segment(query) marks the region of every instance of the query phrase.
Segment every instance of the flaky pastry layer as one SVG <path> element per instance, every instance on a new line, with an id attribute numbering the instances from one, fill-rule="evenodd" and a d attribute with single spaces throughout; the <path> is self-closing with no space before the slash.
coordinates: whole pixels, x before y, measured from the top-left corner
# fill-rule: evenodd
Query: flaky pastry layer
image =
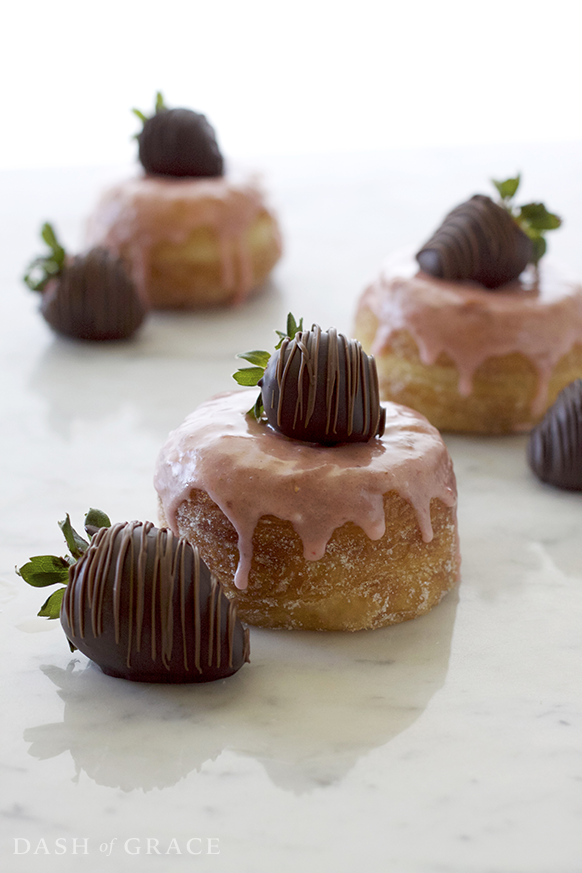
<path id="1" fill-rule="evenodd" d="M 417 344 L 407 330 L 396 331 L 382 350 L 375 355 L 379 380 L 381 398 L 403 404 L 419 411 L 439 430 L 470 433 L 497 434 L 527 431 L 540 421 L 563 388 L 582 375 L 582 344 L 577 344 L 557 361 L 549 378 L 547 395 L 542 409 L 534 413 L 534 399 L 538 391 L 539 376 L 531 361 L 519 352 L 487 358 L 474 372 L 470 394 L 464 397 L 459 391 L 459 372 L 452 360 L 444 353 L 440 354 L 435 363 L 428 365 L 421 361 Z M 356 315 L 355 333 L 366 351 L 371 352 L 378 330 L 378 319 L 370 309 L 363 308 Z"/>
<path id="2" fill-rule="evenodd" d="M 87 235 L 89 245 L 107 248 L 124 259 L 140 292 L 156 308 L 196 308 L 241 302 L 258 289 L 280 257 L 281 243 L 279 227 L 256 178 L 231 176 L 198 179 L 145 176 L 129 179 L 105 191 L 89 220 Z"/>
<path id="3" fill-rule="evenodd" d="M 214 229 L 209 227 L 198 228 L 190 233 L 186 241 L 182 243 L 163 241 L 152 248 L 147 294 L 154 308 L 189 308 L 225 305 L 237 302 L 240 298 L 240 288 L 249 285 L 244 297 L 249 297 L 256 293 L 280 258 L 279 232 L 274 218 L 266 211 L 260 213 L 244 233 L 241 240 L 233 240 L 223 243 Z M 230 278 L 225 282 L 224 261 L 232 265 Z M 244 267 L 240 254 L 241 246 L 245 251 L 246 262 Z M 247 278 L 243 274 L 244 270 L 248 272 Z"/>
<path id="4" fill-rule="evenodd" d="M 431 519 L 434 535 L 430 542 L 423 542 L 415 510 L 394 491 L 384 496 L 386 532 L 379 540 L 372 541 L 356 524 L 347 523 L 333 533 L 322 560 L 305 561 L 301 540 L 289 522 L 270 516 L 261 518 L 253 534 L 253 555 L 247 590 L 234 587 L 234 576 L 239 557 L 236 531 L 228 519 L 204 491 L 195 489 L 177 511 L 176 518 L 179 532 L 199 548 L 201 556 L 223 585 L 228 596 L 237 600 L 239 618 L 248 623 L 262 627 L 312 630 L 349 631 L 378 628 L 415 618 L 429 611 L 455 585 L 459 575 L 459 555 L 455 507 L 445 507 L 439 499 L 431 500 Z M 167 522 L 160 502 L 160 520 L 164 526 Z"/>

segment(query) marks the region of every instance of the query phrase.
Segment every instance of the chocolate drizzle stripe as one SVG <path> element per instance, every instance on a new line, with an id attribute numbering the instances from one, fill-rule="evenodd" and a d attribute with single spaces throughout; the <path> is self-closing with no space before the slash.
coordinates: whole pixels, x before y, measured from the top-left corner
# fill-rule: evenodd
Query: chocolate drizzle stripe
<path id="1" fill-rule="evenodd" d="M 116 563 L 113 587 L 113 599 L 115 640 L 118 645 L 120 638 L 120 625 L 121 595 L 122 597 L 121 582 L 120 563 L 119 558 L 124 558 L 127 550 L 128 539 L 122 534 L 119 548 L 118 559 Z M 108 565 L 111 558 L 118 528 L 121 526 L 116 524 L 112 529 L 114 533 L 108 541 L 108 546 L 107 553 L 109 558 Z M 107 575 L 108 566 L 106 571 L 101 573 L 101 578 L 105 578 Z"/>
<path id="2" fill-rule="evenodd" d="M 233 601 L 229 601 L 227 621 L 228 641 L 228 666 L 233 667 L 234 649 L 235 619 L 236 615 L 236 610 Z"/>
<path id="3" fill-rule="evenodd" d="M 215 577 L 213 579 L 213 591 L 216 604 L 215 615 L 215 631 L 214 635 L 215 649 L 214 658 L 211 663 L 218 668 L 220 667 L 221 659 L 220 632 L 222 616 L 221 613 L 221 601 L 218 583 Z"/>
<path id="4" fill-rule="evenodd" d="M 155 616 L 157 616 L 157 622 L 152 619 L 152 631 L 151 635 L 152 639 L 152 660 L 155 661 L 159 654 L 163 660 L 163 647 L 160 643 L 160 651 L 158 651 L 157 628 L 158 621 L 162 636 L 164 632 L 164 623 L 163 604 L 160 581 L 161 577 L 160 568 L 160 558 L 159 543 L 157 543 L 154 561 L 154 567 L 152 577 L 153 582 L 152 601 Z"/>
<path id="5" fill-rule="evenodd" d="M 166 661 L 168 665 L 171 658 L 174 626 L 174 612 L 172 606 L 173 598 L 177 580 L 176 569 L 173 565 L 178 556 L 178 551 L 174 552 L 170 549 L 166 549 L 165 564 L 170 565 L 167 572 L 163 572 L 161 583 L 162 590 L 165 590 L 166 602 L 166 636 L 164 652 Z"/>
<path id="6" fill-rule="evenodd" d="M 308 424 L 314 412 L 316 400 L 319 371 L 319 354 L 320 348 L 321 329 L 310 333 L 304 332 L 301 336 L 302 338 L 298 348 L 305 350 L 304 359 L 308 374 L 308 403 L 305 418 L 305 423 Z M 300 396 L 303 392 L 299 392 Z"/>
<path id="7" fill-rule="evenodd" d="M 364 380 L 364 386 L 366 393 L 369 410 L 369 415 L 371 419 L 372 409 L 376 409 L 376 413 L 375 420 L 373 424 L 373 432 L 378 433 L 381 417 L 383 413 L 383 409 L 380 405 L 379 400 L 380 392 L 378 375 L 376 365 L 372 366 L 368 356 L 367 363 L 369 378 Z"/>
<path id="8" fill-rule="evenodd" d="M 303 373 L 306 367 L 305 355 L 299 341 L 292 345 L 288 361 L 288 365 L 285 369 L 283 384 L 284 385 L 289 371 L 293 362 L 294 357 L 299 355 L 300 359 L 298 378 L 298 385 L 301 386 Z M 296 402 L 293 423 L 293 427 L 296 427 L 298 417 L 302 420 L 303 404 L 303 392 L 299 390 Z"/>
<path id="9" fill-rule="evenodd" d="M 371 384 L 374 384 L 375 367 L 371 367 L 371 359 L 366 355 L 362 355 L 358 354 L 356 359 L 362 363 L 358 368 L 358 383 L 355 388 L 355 395 L 360 389 L 362 394 L 363 416 L 364 426 L 368 432 L 375 433 L 378 431 L 379 418 L 380 414 L 380 403 L 379 394 L 377 391 L 374 399 L 375 405 L 375 417 L 371 394 Z M 353 353 L 356 358 L 356 350 L 354 349 Z"/>
<path id="10" fill-rule="evenodd" d="M 72 603 L 73 591 L 73 585 L 68 584 L 65 590 L 62 607 L 63 612 L 68 615 L 72 618 L 74 614 L 74 611 Z M 69 570 L 69 582 L 72 574 L 72 567 Z M 74 633 L 74 627 L 73 629 L 73 635 Z"/>
<path id="11" fill-rule="evenodd" d="M 91 629 L 94 636 L 100 632 L 99 615 L 100 602 L 98 597 L 99 593 L 95 584 L 95 571 L 105 564 L 107 556 L 107 545 L 101 552 L 97 554 L 96 567 L 90 565 L 87 580 L 87 590 L 86 595 L 90 601 L 91 621 Z M 86 635 L 85 621 L 85 613 L 82 609 L 79 614 L 79 633 L 82 638 Z"/>
<path id="12" fill-rule="evenodd" d="M 337 383 L 335 416 L 333 433 L 337 433 L 341 401 L 341 379 L 342 365 L 344 369 L 346 384 L 345 388 L 347 417 L 347 432 L 351 437 L 354 427 L 355 402 L 358 385 L 358 364 L 352 353 L 352 346 L 344 335 L 336 333 L 335 344 L 337 348 L 337 355 L 335 359 L 336 372 L 335 377 Z"/>
<path id="13" fill-rule="evenodd" d="M 95 583 L 95 568 L 90 566 L 87 581 L 87 595 L 90 601 L 91 617 L 91 627 L 94 636 L 100 632 L 99 613 L 100 607 L 99 596 L 99 592 Z M 79 613 L 79 621 L 80 625 L 79 630 L 81 637 L 85 637 L 85 625 L 84 610 Z M 97 567 L 103 566 L 107 557 L 107 546 L 97 557 Z"/>
<path id="14" fill-rule="evenodd" d="M 201 661 L 201 631 L 200 608 L 200 558 L 197 548 L 194 551 L 194 625 L 195 647 L 195 667 L 200 673 L 202 672 Z"/>
<path id="15" fill-rule="evenodd" d="M 171 568 L 167 567 L 166 552 L 163 542 L 158 542 L 157 547 L 156 564 L 155 573 L 157 585 L 156 590 L 159 601 L 158 607 L 159 611 L 159 618 L 161 635 L 159 652 L 162 664 L 166 665 L 166 648 L 165 643 L 167 639 L 168 625 L 167 594 L 166 586 L 163 581 L 167 578 L 167 573 Z"/>
<path id="16" fill-rule="evenodd" d="M 129 607 L 127 613 L 128 626 L 127 641 L 126 664 L 127 668 L 131 666 L 131 657 L 134 627 L 134 616 L 136 605 L 136 585 L 140 582 L 135 578 L 134 551 L 131 547 L 132 541 L 126 535 L 125 529 L 124 534 L 123 544 L 126 548 L 120 548 L 118 555 L 116 569 L 116 587 L 121 592 L 123 575 L 123 571 L 126 555 L 128 555 L 129 567 Z M 115 599 L 121 601 L 121 593 Z M 119 607 L 120 615 L 122 609 Z M 119 616 L 119 626 L 121 616 Z"/>
<path id="17" fill-rule="evenodd" d="M 178 554 L 178 549 L 175 550 L 171 548 L 171 539 L 173 536 L 170 532 L 170 535 L 166 535 L 164 544 L 165 548 L 163 558 L 163 564 L 161 571 L 160 587 L 164 595 L 165 622 L 166 636 L 161 638 L 164 649 L 164 662 L 169 669 L 169 662 L 171 658 L 173 645 L 174 619 L 173 601 L 176 584 L 176 566 Z"/>
<path id="18" fill-rule="evenodd" d="M 326 435 L 331 430 L 336 433 L 337 427 L 339 386 L 338 382 L 339 368 L 339 353 L 337 339 L 337 335 L 334 329 L 330 329 L 329 334 L 330 338 L 328 347 L 326 379 Z M 320 335 L 318 331 L 318 341 Z"/>
<path id="19" fill-rule="evenodd" d="M 216 581 L 214 575 L 211 578 L 211 587 L 209 599 L 208 620 L 208 639 L 207 662 L 208 667 L 212 665 L 212 655 L 213 647 L 214 625 L 215 603 L 215 593 Z"/>
<path id="20" fill-rule="evenodd" d="M 150 625 L 152 630 L 151 635 L 151 655 L 152 661 L 156 661 L 157 656 L 156 635 L 155 630 L 157 623 L 157 615 L 156 608 L 158 585 L 158 575 L 157 573 L 159 558 L 156 548 L 156 553 L 154 557 L 154 565 L 151 583 L 151 602 L 150 617 L 151 621 Z"/>
<path id="21" fill-rule="evenodd" d="M 139 599 L 139 592 L 142 587 L 142 582 L 139 576 L 139 555 L 141 547 L 136 557 L 133 540 L 133 536 L 127 536 L 127 529 L 122 532 L 127 542 L 126 551 L 128 555 L 130 569 L 129 574 L 130 584 L 128 618 L 129 628 L 128 635 L 127 666 L 129 667 L 131 663 L 131 654 L 133 650 L 133 641 L 134 633 L 137 634 L 136 623 L 136 619 L 137 603 Z M 122 579 L 124 570 L 124 561 L 119 562 L 120 555 L 118 558 L 118 570 L 119 578 Z M 140 547 L 143 534 L 143 529 L 140 533 Z M 136 528 L 132 526 L 132 532 Z"/>
<path id="22" fill-rule="evenodd" d="M 296 426 L 298 419 L 302 421 L 304 416 L 303 409 L 303 392 L 301 388 L 303 384 L 303 380 L 306 370 L 307 372 L 308 380 L 313 370 L 311 361 L 309 359 L 309 352 L 307 346 L 298 339 L 292 348 L 289 363 L 291 365 L 293 359 L 298 353 L 300 356 L 300 365 L 297 379 L 299 388 L 297 395 L 293 425 Z M 307 407 L 306 414 L 309 409 L 309 402 L 310 398 L 308 393 Z M 285 375 L 288 371 L 287 367 Z"/>
<path id="23" fill-rule="evenodd" d="M 354 427 L 355 396 L 357 391 L 358 383 L 358 364 L 353 355 L 351 347 L 346 338 L 342 335 L 339 339 L 345 361 L 346 394 L 347 410 L 347 431 L 348 435 L 352 434 Z M 334 433 L 337 432 L 337 419 L 339 408 L 339 390 L 336 406 L 336 421 L 334 427 Z M 338 385 L 339 389 L 340 367 L 339 358 L 336 361 Z"/>
<path id="24" fill-rule="evenodd" d="M 73 617 L 74 610 L 72 607 L 72 599 L 73 585 L 68 584 L 65 590 L 62 607 L 63 612 Z M 69 583 L 72 577 L 72 567 L 69 570 Z"/>
<path id="25" fill-rule="evenodd" d="M 180 563 L 179 578 L 179 598 L 182 644 L 184 667 L 189 670 L 187 646 L 186 642 L 187 638 L 186 617 L 186 593 L 185 589 L 186 569 L 186 552 L 183 541 L 179 541 L 176 557 L 177 559 L 179 554 Z"/>
<path id="26" fill-rule="evenodd" d="M 291 344 L 291 340 L 285 338 L 280 349 L 280 354 L 277 363 L 277 371 L 276 376 L 278 385 L 284 384 L 286 380 L 286 376 L 291 366 L 296 350 L 296 345 L 292 345 L 288 356 L 286 353 L 288 348 Z M 282 405 L 280 402 L 277 406 L 277 425 L 281 426 Z M 271 396 L 271 408 L 274 408 L 276 395 L 273 389 Z"/>
<path id="27" fill-rule="evenodd" d="M 144 590 L 147 564 L 146 560 L 147 556 L 147 535 L 150 529 L 144 524 L 141 531 L 140 549 L 138 557 L 138 577 L 140 581 L 138 588 L 136 606 L 136 651 L 141 653 L 141 647 L 143 631 L 145 604 Z"/>
<path id="28" fill-rule="evenodd" d="M 280 353 L 277 362 L 276 380 L 279 387 L 284 384 L 286 371 L 290 368 L 293 355 L 293 348 L 288 356 L 286 352 L 291 341 L 287 338 L 285 338 L 280 348 Z M 281 427 L 282 404 L 280 401 L 277 406 L 277 426 Z M 271 408 L 275 407 L 275 391 L 272 389 L 271 398 Z"/>
<path id="29" fill-rule="evenodd" d="M 159 599 L 160 623 L 161 636 L 160 647 L 160 656 L 163 663 L 167 668 L 172 649 L 173 635 L 173 619 L 172 600 L 174 584 L 174 573 L 172 565 L 172 549 L 168 547 L 168 536 L 158 538 L 159 548 L 157 566 L 157 588 Z M 170 653 L 168 657 L 168 648 Z"/>
<path id="30" fill-rule="evenodd" d="M 89 582 L 89 590 L 91 605 L 92 629 L 94 637 L 102 632 L 102 620 L 103 590 L 98 586 L 97 581 L 99 576 L 103 577 L 107 575 L 111 560 L 113 540 L 107 540 L 106 547 L 101 553 L 97 553 L 97 561 L 95 565 L 90 567 Z M 81 630 L 81 635 L 84 636 L 84 625 Z M 101 539 L 105 539 L 104 533 Z M 80 620 L 84 622 L 84 618 Z"/>
<path id="31" fill-rule="evenodd" d="M 216 582 L 216 621 L 215 644 L 215 666 L 220 668 L 221 658 L 220 631 L 222 620 L 222 601 L 219 593 L 218 582 Z"/>

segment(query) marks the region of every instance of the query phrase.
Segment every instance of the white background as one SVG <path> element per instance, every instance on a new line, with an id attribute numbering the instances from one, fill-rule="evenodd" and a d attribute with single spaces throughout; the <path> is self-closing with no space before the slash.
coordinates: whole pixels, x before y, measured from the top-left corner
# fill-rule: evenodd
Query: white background
<path id="1" fill-rule="evenodd" d="M 149 111 L 156 90 L 162 90 L 169 105 L 184 105 L 205 112 L 218 131 L 220 144 L 227 155 L 325 153 L 408 146 L 570 141 L 582 139 L 579 29 L 573 0 L 490 0 L 486 3 L 421 0 L 295 0 L 291 3 L 274 0 L 102 0 L 90 4 L 76 0 L 24 0 L 3 12 L 1 63 L 3 134 L 0 138 L 0 168 L 113 164 L 132 159 L 136 149 L 131 139 L 139 125 L 129 111 L 132 105 Z"/>

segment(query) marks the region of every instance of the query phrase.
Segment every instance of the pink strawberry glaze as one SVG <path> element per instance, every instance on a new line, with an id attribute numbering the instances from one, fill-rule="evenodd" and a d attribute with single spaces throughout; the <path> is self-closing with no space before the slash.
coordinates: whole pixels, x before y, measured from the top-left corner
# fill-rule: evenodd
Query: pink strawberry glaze
<path id="1" fill-rule="evenodd" d="M 379 277 L 366 289 L 359 302 L 359 310 L 368 308 L 376 315 L 379 324 L 371 352 L 378 356 L 385 349 L 395 331 L 407 330 L 416 342 L 422 362 L 427 365 L 434 364 L 441 353 L 446 353 L 453 361 L 459 373 L 459 392 L 463 397 L 471 394 L 474 372 L 488 358 L 518 352 L 531 361 L 538 374 L 538 390 L 532 404 L 532 414 L 537 415 L 545 410 L 549 382 L 553 368 L 561 357 L 582 341 L 582 285 L 545 258 L 540 261 L 539 280 L 530 266 L 518 280 L 491 292 L 474 283 L 439 280 L 422 273 L 412 255 L 399 253 L 386 262 Z"/>
<path id="2" fill-rule="evenodd" d="M 251 563 L 253 532 L 261 516 L 271 516 L 290 521 L 303 543 L 305 560 L 320 560 L 335 529 L 350 521 L 357 525 L 374 541 L 385 533 L 384 494 L 394 490 L 414 507 L 423 541 L 430 542 L 433 535 L 430 514 L 430 500 L 436 498 L 449 507 L 456 505 L 456 484 L 451 459 L 439 433 L 423 416 L 401 405 L 386 403 L 386 428 L 383 437 L 360 443 L 326 447 L 289 439 L 245 414 L 254 403 L 258 391 L 251 389 L 220 395 L 198 407 L 168 439 L 159 456 L 154 481 L 170 528 L 177 534 L 176 513 L 194 488 L 205 491 L 232 523 L 238 534 L 239 561 L 234 583 L 241 589 L 246 588 Z"/>
<path id="3" fill-rule="evenodd" d="M 208 227 L 216 233 L 221 254 L 221 275 L 224 289 L 236 291 L 235 302 L 241 302 L 252 289 L 252 261 L 245 240 L 245 235 L 261 211 L 267 209 L 263 192 L 255 176 L 241 177 L 229 175 L 222 177 L 197 179 L 149 176 L 145 175 L 126 180 L 104 192 L 88 224 L 87 240 L 90 246 L 104 246 L 119 255 L 122 251 L 132 265 L 133 277 L 141 293 L 146 296 L 150 269 L 150 251 L 160 242 L 182 245 L 192 232 L 201 227 Z M 237 264 L 239 279 L 236 283 Z"/>

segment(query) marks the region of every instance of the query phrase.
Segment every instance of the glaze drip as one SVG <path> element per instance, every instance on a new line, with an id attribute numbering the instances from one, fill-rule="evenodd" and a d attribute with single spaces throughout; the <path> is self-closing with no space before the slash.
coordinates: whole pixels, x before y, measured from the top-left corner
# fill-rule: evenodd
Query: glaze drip
<path id="1" fill-rule="evenodd" d="M 219 251 L 222 285 L 233 292 L 235 302 L 241 302 L 249 295 L 253 285 L 253 270 L 249 234 L 254 224 L 263 213 L 268 213 L 263 192 L 256 178 L 230 175 L 213 178 L 176 178 L 157 176 L 139 177 L 113 187 L 104 193 L 88 224 L 87 239 L 89 244 L 102 246 L 123 258 L 130 266 L 132 276 L 141 294 L 147 299 L 152 283 L 156 251 L 161 247 L 187 247 L 190 236 L 199 229 L 206 228 L 215 236 Z M 181 256 L 189 263 L 188 253 L 182 252 Z M 281 241 L 277 234 L 277 248 L 281 251 Z"/>
<path id="2" fill-rule="evenodd" d="M 238 621 L 235 605 L 226 598 L 218 582 L 201 561 L 197 549 L 170 531 L 157 529 L 151 523 L 131 522 L 100 529 L 93 537 L 87 551 L 71 569 L 63 600 L 61 619 L 67 636 L 82 651 L 98 663 L 106 673 L 147 681 L 205 681 L 235 672 L 248 657 L 248 636 Z"/>
<path id="3" fill-rule="evenodd" d="M 238 588 L 246 589 L 253 556 L 252 537 L 260 518 L 270 516 L 289 521 L 302 541 L 305 560 L 320 560 L 335 530 L 350 521 L 360 528 L 374 541 L 385 534 L 384 496 L 393 490 L 414 507 L 422 539 L 427 543 L 433 538 L 430 505 L 433 498 L 450 507 L 456 504 L 456 485 L 450 457 L 439 434 L 422 415 L 396 404 L 385 404 L 386 426 L 382 438 L 328 447 L 290 439 L 244 413 L 253 405 L 253 389 L 222 395 L 199 406 L 169 438 L 159 455 L 154 480 L 168 525 L 177 533 L 177 513 L 195 488 L 207 493 L 237 530 L 239 559 L 234 582 Z"/>
<path id="4" fill-rule="evenodd" d="M 417 345 L 422 364 L 432 365 L 445 353 L 453 362 L 459 373 L 459 395 L 470 396 L 473 377 L 479 366 L 489 358 L 518 352 L 530 361 L 538 375 L 538 389 L 532 401 L 531 413 L 539 416 L 546 407 L 550 377 L 557 362 L 577 344 L 582 344 L 582 288 L 577 280 L 567 275 L 546 257 L 541 260 L 537 273 L 531 266 L 515 281 L 492 294 L 475 284 L 434 279 L 419 271 L 415 260 L 408 253 L 397 253 L 386 262 L 380 275 L 365 291 L 359 303 L 359 311 L 370 309 L 378 323 L 371 351 L 378 356 L 389 346 L 394 334 L 401 330 L 408 331 Z"/>

